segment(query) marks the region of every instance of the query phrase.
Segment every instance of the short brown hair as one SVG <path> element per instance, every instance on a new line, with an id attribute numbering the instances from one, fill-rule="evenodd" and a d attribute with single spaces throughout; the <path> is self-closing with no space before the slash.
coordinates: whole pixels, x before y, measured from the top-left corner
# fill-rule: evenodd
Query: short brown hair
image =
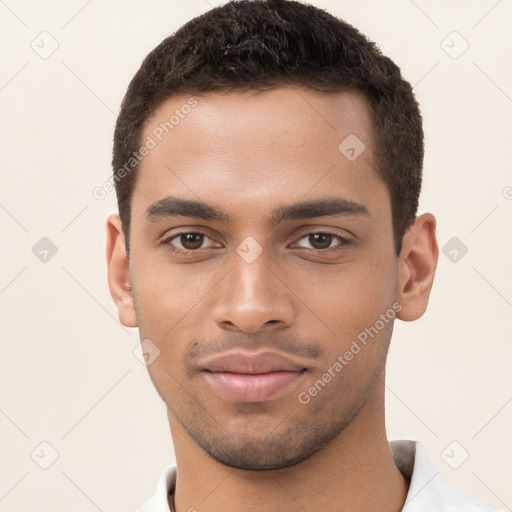
<path id="1" fill-rule="evenodd" d="M 113 163 L 114 174 L 125 165 L 139 148 L 145 123 L 157 107 L 169 97 L 184 93 L 195 95 L 219 91 L 236 91 L 277 87 L 281 85 L 299 85 L 326 92 L 361 91 L 369 102 L 376 135 L 375 145 L 378 165 L 376 170 L 387 186 L 390 193 L 395 247 L 397 256 L 401 253 L 403 235 L 415 220 L 421 188 L 424 146 L 421 114 L 410 84 L 402 78 L 400 68 L 354 27 L 319 8 L 290 0 L 240 0 L 227 3 L 191 20 L 149 53 L 130 83 L 122 103 L 114 134 Z M 118 206 L 128 253 L 132 196 L 137 174 L 137 166 L 115 182 Z"/>

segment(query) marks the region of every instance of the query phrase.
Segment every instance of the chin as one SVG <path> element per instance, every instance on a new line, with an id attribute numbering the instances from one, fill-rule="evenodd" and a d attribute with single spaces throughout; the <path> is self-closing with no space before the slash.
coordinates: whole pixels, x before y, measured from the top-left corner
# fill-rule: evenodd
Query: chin
<path id="1" fill-rule="evenodd" d="M 237 451 L 232 449 L 228 451 L 211 450 L 207 452 L 209 456 L 218 462 L 228 467 L 249 471 L 272 470 L 284 469 L 298 464 L 309 457 L 312 454 L 303 452 L 299 453 L 283 453 L 277 454 L 270 449 L 267 451 L 260 443 L 258 451 L 253 451 L 254 445 L 245 445 L 242 450 Z"/>
<path id="2" fill-rule="evenodd" d="M 343 429 L 343 425 L 337 425 L 338 428 L 322 428 L 304 425 L 289 428 L 285 431 L 271 431 L 270 433 L 252 436 L 246 432 L 238 435 L 234 434 L 215 437 L 196 431 L 190 433 L 198 445 L 214 460 L 226 466 L 249 471 L 281 469 L 297 465 L 320 450 L 326 445 Z"/>

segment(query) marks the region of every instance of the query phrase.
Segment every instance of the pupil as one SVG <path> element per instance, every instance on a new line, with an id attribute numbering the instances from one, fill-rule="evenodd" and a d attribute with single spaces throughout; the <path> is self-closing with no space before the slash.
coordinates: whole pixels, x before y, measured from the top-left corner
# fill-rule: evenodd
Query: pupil
<path id="1" fill-rule="evenodd" d="M 203 235 L 196 233 L 188 233 L 190 234 L 181 235 L 181 242 L 184 247 L 188 249 L 196 249 L 200 248 L 203 242 Z"/>
<path id="2" fill-rule="evenodd" d="M 323 249 L 327 248 L 331 245 L 332 239 L 332 235 L 328 234 L 320 233 L 316 233 L 309 236 L 311 245 L 317 249 Z"/>

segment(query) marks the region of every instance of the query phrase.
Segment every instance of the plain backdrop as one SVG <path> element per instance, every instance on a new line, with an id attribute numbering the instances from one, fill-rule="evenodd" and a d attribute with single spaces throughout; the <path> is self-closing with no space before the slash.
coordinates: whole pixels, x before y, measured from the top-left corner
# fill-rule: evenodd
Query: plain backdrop
<path id="1" fill-rule="evenodd" d="M 138 331 L 122 327 L 107 287 L 105 251 L 105 219 L 117 209 L 114 192 L 97 201 L 91 191 L 110 177 L 111 146 L 116 115 L 128 83 L 146 54 L 186 21 L 220 3 L 212 0 L 167 1 L 51 0 L 44 2 L 1 0 L 0 5 L 0 173 L 0 221 L 2 225 L 0 279 L 1 351 L 0 371 L 0 512 L 72 510 L 78 512 L 135 510 L 153 494 L 160 473 L 174 458 L 164 405 L 155 392 L 143 364 L 137 358 Z M 350 22 L 375 41 L 397 63 L 413 86 L 424 115 L 426 155 L 420 210 L 432 212 L 437 217 L 440 260 L 427 314 L 415 323 L 396 322 L 388 366 L 387 419 L 389 438 L 421 439 L 441 474 L 450 482 L 507 511 L 512 505 L 512 446 L 511 330 L 512 326 L 512 151 L 512 31 L 512 1 L 496 0 L 317 0 L 311 2 Z"/>

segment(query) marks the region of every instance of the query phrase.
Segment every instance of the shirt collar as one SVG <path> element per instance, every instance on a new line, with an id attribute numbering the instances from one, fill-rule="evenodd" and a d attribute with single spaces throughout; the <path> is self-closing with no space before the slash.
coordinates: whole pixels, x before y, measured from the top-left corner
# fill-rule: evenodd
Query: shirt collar
<path id="1" fill-rule="evenodd" d="M 497 510 L 479 499 L 455 488 L 446 482 L 431 461 L 422 444 L 418 441 L 402 440 L 396 440 L 389 443 L 392 454 L 396 464 L 401 472 L 410 482 L 408 493 L 402 512 L 430 512 L 434 510 L 438 512 L 497 512 Z M 176 469 L 175 465 L 169 465 L 159 478 L 155 495 L 137 512 L 174 512 L 169 508 L 168 494 L 174 491 L 176 479 Z"/>
<path id="2" fill-rule="evenodd" d="M 433 510 L 437 512 L 497 512 L 497 510 L 478 498 L 467 493 L 459 490 L 452 486 L 443 478 L 430 459 L 423 445 L 419 441 L 399 440 L 389 442 L 395 463 L 404 476 L 410 480 L 409 488 L 402 512 L 429 512 Z"/>

